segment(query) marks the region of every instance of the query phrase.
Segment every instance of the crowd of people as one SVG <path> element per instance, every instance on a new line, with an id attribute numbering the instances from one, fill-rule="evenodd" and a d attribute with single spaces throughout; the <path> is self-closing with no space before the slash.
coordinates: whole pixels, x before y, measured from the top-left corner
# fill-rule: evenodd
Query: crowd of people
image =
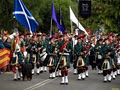
<path id="1" fill-rule="evenodd" d="M 78 80 L 85 80 L 89 75 L 88 70 L 89 72 L 89 66 L 91 66 L 93 70 L 98 68 L 98 74 L 102 74 L 103 76 L 103 81 L 106 82 L 111 82 L 112 79 L 116 79 L 118 74 L 119 76 L 120 74 L 120 37 L 116 34 L 112 33 L 106 34 L 102 33 L 98 34 L 94 34 L 90 36 L 88 36 L 84 34 L 78 34 L 78 35 L 66 33 L 62 34 L 56 34 L 51 37 L 50 35 L 43 33 L 35 33 L 32 35 L 29 33 L 23 34 L 18 31 L 18 30 L 14 30 L 16 31 L 11 35 L 5 34 L 3 39 L 2 41 L 2 37 L 1 40 L 0 48 L 1 50 L 4 42 L 9 43 L 10 43 L 11 47 L 10 49 L 12 54 L 12 57 L 10 61 L 10 65 L 12 66 L 13 76 L 14 74 L 14 80 L 20 80 L 21 78 L 24 80 L 31 80 L 33 75 L 36 73 L 38 75 L 44 72 L 50 71 L 49 72 L 49 77 L 50 79 L 54 79 L 56 77 L 60 76 L 62 79 L 60 84 L 68 84 L 68 71 L 72 64 L 74 69 L 73 73 L 77 75 L 78 75 Z"/>

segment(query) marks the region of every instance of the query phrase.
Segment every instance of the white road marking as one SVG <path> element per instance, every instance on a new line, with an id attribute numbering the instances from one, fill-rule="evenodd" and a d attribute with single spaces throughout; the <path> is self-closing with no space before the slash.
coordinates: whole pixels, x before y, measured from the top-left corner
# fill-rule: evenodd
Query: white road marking
<path id="1" fill-rule="evenodd" d="M 47 84 L 57 79 L 57 77 L 54 79 L 47 79 L 43 81 L 32 86 L 25 89 L 23 90 L 34 90 Z M 73 70 L 71 69 L 68 71 L 71 72 Z"/>

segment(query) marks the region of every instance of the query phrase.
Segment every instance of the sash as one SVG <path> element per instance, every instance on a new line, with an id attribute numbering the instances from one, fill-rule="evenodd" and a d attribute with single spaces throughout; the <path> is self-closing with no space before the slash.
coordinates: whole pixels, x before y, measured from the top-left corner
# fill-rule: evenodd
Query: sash
<path id="1" fill-rule="evenodd" d="M 69 41 L 66 41 L 64 45 L 63 43 L 63 45 L 60 49 L 60 52 L 68 45 Z"/>

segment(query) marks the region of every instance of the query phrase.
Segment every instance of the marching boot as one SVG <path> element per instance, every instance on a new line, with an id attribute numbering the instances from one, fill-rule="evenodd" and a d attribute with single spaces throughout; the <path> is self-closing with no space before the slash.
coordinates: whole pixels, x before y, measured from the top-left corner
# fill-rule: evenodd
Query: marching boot
<path id="1" fill-rule="evenodd" d="M 120 69 L 118 69 L 117 72 L 118 75 L 120 75 Z"/>
<path id="2" fill-rule="evenodd" d="M 98 70 L 98 74 L 100 74 L 100 70 Z"/>
<path id="3" fill-rule="evenodd" d="M 40 73 L 43 73 L 43 67 L 40 67 Z"/>
<path id="4" fill-rule="evenodd" d="M 20 74 L 21 73 L 17 72 L 18 80 L 20 80 L 21 79 Z"/>
<path id="5" fill-rule="evenodd" d="M 60 84 L 62 85 L 65 84 L 65 77 L 62 77 L 62 80 Z"/>
<path id="6" fill-rule="evenodd" d="M 111 75 L 108 75 L 108 82 L 111 82 Z"/>
<path id="7" fill-rule="evenodd" d="M 14 73 L 14 81 L 17 81 L 17 75 L 18 74 Z"/>
<path id="8" fill-rule="evenodd" d="M 61 77 L 61 70 L 59 70 L 59 77 Z"/>
<path id="9" fill-rule="evenodd" d="M 82 76 L 82 80 L 85 80 L 85 73 L 83 71 Z"/>
<path id="10" fill-rule="evenodd" d="M 55 72 L 52 73 L 52 77 L 54 80 L 55 76 Z"/>
<path id="11" fill-rule="evenodd" d="M 88 74 L 88 70 L 85 72 L 87 78 L 89 75 Z"/>
<path id="12" fill-rule="evenodd" d="M 52 73 L 50 73 L 49 79 L 52 79 Z"/>
<path id="13" fill-rule="evenodd" d="M 117 71 L 115 71 L 115 77 L 117 77 Z"/>
<path id="14" fill-rule="evenodd" d="M 103 72 L 103 70 L 100 70 L 100 74 L 104 73 Z"/>
<path id="15" fill-rule="evenodd" d="M 32 69 L 32 75 L 34 75 L 34 69 Z"/>
<path id="16" fill-rule="evenodd" d="M 44 72 L 47 72 L 47 66 L 44 67 Z"/>
<path id="17" fill-rule="evenodd" d="M 68 76 L 65 76 L 65 84 L 68 85 Z"/>
<path id="18" fill-rule="evenodd" d="M 23 76 L 21 71 L 20 74 L 21 79 Z"/>
<path id="19" fill-rule="evenodd" d="M 104 71 L 100 70 L 99 69 L 98 74 L 102 74 L 103 72 Z"/>
<path id="20" fill-rule="evenodd" d="M 115 72 L 113 72 L 113 77 L 112 75 L 113 79 L 114 81 L 116 79 Z"/>
<path id="21" fill-rule="evenodd" d="M 37 69 L 37 75 L 39 75 L 39 69 Z"/>
<path id="22" fill-rule="evenodd" d="M 78 74 L 77 73 L 77 69 L 74 69 L 74 75 Z"/>
<path id="23" fill-rule="evenodd" d="M 107 82 L 107 76 L 104 76 L 104 82 Z"/>
<path id="24" fill-rule="evenodd" d="M 81 80 L 81 74 L 78 75 L 78 80 Z"/>
<path id="25" fill-rule="evenodd" d="M 59 76 L 59 72 L 57 70 L 56 75 L 57 78 Z"/>

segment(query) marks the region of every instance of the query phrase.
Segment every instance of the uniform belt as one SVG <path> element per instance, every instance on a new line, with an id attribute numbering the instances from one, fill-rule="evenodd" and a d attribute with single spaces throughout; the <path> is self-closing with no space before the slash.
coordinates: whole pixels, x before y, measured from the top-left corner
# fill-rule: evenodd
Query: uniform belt
<path id="1" fill-rule="evenodd" d="M 69 53 L 58 53 L 61 55 L 69 55 Z"/>

